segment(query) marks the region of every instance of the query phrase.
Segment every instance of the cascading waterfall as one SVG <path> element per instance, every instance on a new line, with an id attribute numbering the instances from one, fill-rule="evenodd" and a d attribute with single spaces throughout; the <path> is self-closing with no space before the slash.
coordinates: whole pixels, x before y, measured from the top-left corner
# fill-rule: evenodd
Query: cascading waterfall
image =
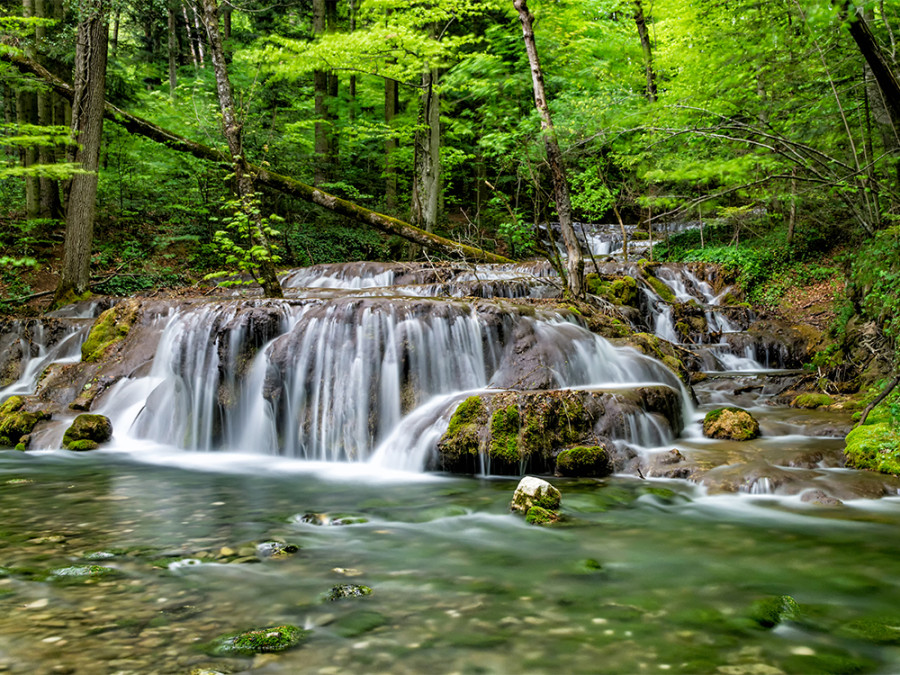
<path id="1" fill-rule="evenodd" d="M 263 343 L 236 303 L 218 303 L 182 309 L 167 320 L 149 375 L 121 384 L 113 407 L 107 408 L 116 428 L 129 429 L 129 435 L 192 450 L 226 449 L 275 454 L 322 461 L 372 461 L 389 467 L 421 470 L 444 429 L 449 413 L 466 392 L 526 385 L 536 362 L 544 384 L 556 388 L 662 383 L 687 395 L 677 378 L 665 367 L 628 349 L 617 348 L 577 324 L 556 315 L 529 317 L 513 312 L 481 311 L 467 304 L 353 298 L 332 302 L 270 303 L 252 309 L 269 315 L 270 338 Z M 526 346 L 535 357 L 523 366 L 518 360 Z"/>

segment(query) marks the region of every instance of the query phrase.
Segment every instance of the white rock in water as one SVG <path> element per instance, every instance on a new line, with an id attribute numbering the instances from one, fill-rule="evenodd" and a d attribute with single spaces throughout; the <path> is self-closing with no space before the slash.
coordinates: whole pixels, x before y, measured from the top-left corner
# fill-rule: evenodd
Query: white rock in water
<path id="1" fill-rule="evenodd" d="M 531 476 L 526 476 L 521 479 L 514 493 L 511 505 L 511 510 L 526 513 L 533 506 L 539 506 L 545 509 L 553 511 L 559 508 L 561 500 L 561 493 L 548 482 L 542 479 Z"/>

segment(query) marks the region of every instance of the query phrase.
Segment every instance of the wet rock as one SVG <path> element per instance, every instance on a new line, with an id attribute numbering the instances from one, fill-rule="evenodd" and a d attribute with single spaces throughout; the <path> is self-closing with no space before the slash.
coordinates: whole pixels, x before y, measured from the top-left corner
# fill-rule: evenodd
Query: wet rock
<path id="1" fill-rule="evenodd" d="M 557 512 L 538 506 L 533 506 L 526 512 L 525 517 L 527 523 L 534 525 L 548 525 L 559 521 L 560 517 Z"/>
<path id="2" fill-rule="evenodd" d="M 347 598 L 358 598 L 371 595 L 373 592 L 372 588 L 364 585 L 354 584 L 338 584 L 331 588 L 328 597 L 329 601 L 335 601 Z"/>
<path id="3" fill-rule="evenodd" d="M 293 625 L 281 625 L 271 627 L 256 629 L 240 633 L 222 636 L 214 641 L 210 646 L 213 653 L 220 656 L 235 655 L 251 656 L 255 654 L 271 652 L 280 652 L 297 646 L 307 639 L 310 632 Z"/>
<path id="4" fill-rule="evenodd" d="M 579 477 L 605 477 L 612 473 L 614 468 L 609 454 L 603 446 L 577 446 L 570 449 L 564 450 L 557 455 L 556 472 L 559 476 Z"/>
<path id="5" fill-rule="evenodd" d="M 76 577 L 77 578 L 91 578 L 115 576 L 119 574 L 118 570 L 108 567 L 97 565 L 78 565 L 62 568 L 53 569 L 51 573 L 53 577 L 66 578 Z"/>
<path id="6" fill-rule="evenodd" d="M 521 479 L 515 490 L 510 506 L 510 510 L 526 514 L 531 508 L 536 506 L 549 511 L 555 511 L 560 508 L 561 498 L 561 493 L 547 481 L 531 476 L 527 476 Z"/>
<path id="7" fill-rule="evenodd" d="M 12 396 L 0 405 L 0 447 L 14 447 L 20 450 L 27 449 L 30 439 L 30 434 L 39 421 L 49 419 L 50 415 L 42 411 L 30 412 L 26 410 L 26 400 L 20 396 Z"/>
<path id="8" fill-rule="evenodd" d="M 72 424 L 66 431 L 63 437 L 63 448 L 76 451 L 83 451 L 97 449 L 101 444 L 110 440 L 113 432 L 111 421 L 106 416 L 93 414 L 81 414 L 75 418 Z"/>
<path id="9" fill-rule="evenodd" d="M 296 545 L 278 541 L 267 541 L 259 543 L 256 547 L 256 551 L 259 556 L 263 558 L 284 559 L 296 553 L 300 550 Z"/>
<path id="10" fill-rule="evenodd" d="M 748 412 L 740 408 L 730 407 L 714 409 L 706 414 L 703 424 L 703 431 L 705 436 L 712 438 L 741 441 L 751 440 L 759 436 L 759 422 Z"/>
<path id="11" fill-rule="evenodd" d="M 796 471 L 791 471 L 770 465 L 762 461 L 756 461 L 717 467 L 707 472 L 701 480 L 711 494 L 743 492 L 754 494 L 778 493 L 783 494 L 795 494 L 805 487 L 803 479 L 812 479 L 813 474 Z"/>
<path id="12" fill-rule="evenodd" d="M 387 617 L 377 612 L 371 611 L 356 611 L 340 618 L 334 624 L 335 630 L 340 637 L 349 638 L 357 637 L 382 626 L 387 623 Z"/>
<path id="13" fill-rule="evenodd" d="M 808 490 L 801 495 L 801 502 L 806 503 L 810 503 L 825 506 L 842 506 L 843 502 L 840 500 L 830 496 L 821 490 Z"/>
<path id="14" fill-rule="evenodd" d="M 367 523 L 369 519 L 361 515 L 351 514 L 334 514 L 309 512 L 293 517 L 293 522 L 319 526 L 341 526 Z"/>
<path id="15" fill-rule="evenodd" d="M 783 595 L 760 599 L 753 603 L 749 612 L 749 618 L 762 628 L 773 628 L 785 621 L 796 621 L 800 614 L 800 606 L 791 596 Z"/>
<path id="16" fill-rule="evenodd" d="M 890 617 L 872 617 L 853 621 L 838 629 L 842 634 L 876 644 L 885 645 L 900 645 L 900 617 L 896 616 Z"/>

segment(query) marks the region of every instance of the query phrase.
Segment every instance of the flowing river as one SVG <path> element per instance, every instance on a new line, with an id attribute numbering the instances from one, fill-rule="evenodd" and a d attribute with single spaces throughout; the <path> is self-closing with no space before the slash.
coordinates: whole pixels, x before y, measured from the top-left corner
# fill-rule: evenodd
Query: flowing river
<path id="1" fill-rule="evenodd" d="M 900 671 L 900 559 L 896 554 L 900 512 L 897 480 L 841 468 L 847 414 L 794 409 L 770 403 L 792 371 L 784 345 L 747 341 L 742 332 L 754 317 L 730 310 L 697 270 L 661 269 L 656 275 L 704 321 L 689 347 L 707 376 L 689 391 L 659 362 L 591 334 L 574 318 L 547 306 L 521 313 L 502 303 L 470 304 L 435 297 L 548 298 L 554 295 L 553 278 L 545 268 L 493 268 L 436 280 L 423 270 L 378 265 L 301 270 L 285 278 L 291 297 L 285 302 L 215 299 L 146 311 L 135 356 L 92 406 L 114 420 L 113 443 L 87 454 L 56 450 L 72 413 L 59 415 L 34 437 L 30 452 L 0 451 L 0 672 L 27 673 L 562 673 L 720 673 L 724 675 L 777 675 L 781 673 L 892 673 Z M 471 392 L 518 390 L 604 391 L 610 421 L 602 432 L 617 449 L 617 473 L 605 479 L 553 478 L 563 495 L 561 525 L 535 528 L 508 510 L 518 476 L 493 475 L 486 465 L 473 477 L 437 472 L 436 448 L 452 411 Z M 61 374 L 75 372 L 72 340 L 83 340 L 89 318 L 74 316 L 50 339 L 20 327 L 6 339 L 37 342 L 2 396 L 39 391 L 38 372 L 53 361 Z M 248 658 L 216 655 L 209 645 L 222 634 L 290 623 L 312 631 L 300 648 Z M 756 414 L 764 433 L 755 442 L 711 441 L 699 431 L 704 410 L 736 404 Z M 659 337 L 681 340 L 676 304 L 647 286 L 633 322 Z M 620 392 L 650 387 L 666 390 L 677 405 L 665 414 L 626 405 Z M 353 583 L 371 588 L 371 595 L 330 600 L 332 588 Z M 609 273 L 630 272 L 616 262 Z"/>

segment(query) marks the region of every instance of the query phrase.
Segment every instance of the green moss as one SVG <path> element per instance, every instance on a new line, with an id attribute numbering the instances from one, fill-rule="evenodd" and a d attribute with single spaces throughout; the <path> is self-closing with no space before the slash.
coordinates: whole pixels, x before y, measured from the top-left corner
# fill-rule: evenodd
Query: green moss
<path id="1" fill-rule="evenodd" d="M 118 571 L 113 568 L 97 565 L 81 565 L 55 569 L 51 573 L 55 577 L 104 577 L 117 575 Z"/>
<path id="2" fill-rule="evenodd" d="M 383 615 L 377 612 L 371 611 L 357 611 L 349 614 L 339 619 L 335 623 L 334 628 L 338 635 L 345 638 L 353 638 L 375 629 L 387 623 L 387 618 Z"/>
<path id="3" fill-rule="evenodd" d="M 0 406 L 0 447 L 13 447 L 24 450 L 28 447 L 27 438 L 38 422 L 50 418 L 49 414 L 42 412 L 28 412 L 23 410 L 25 402 L 21 396 L 12 396 Z"/>
<path id="4" fill-rule="evenodd" d="M 479 396 L 471 396 L 460 403 L 450 420 L 447 433 L 452 434 L 456 433 L 462 426 L 475 422 L 485 412 L 485 407 L 483 402 Z"/>
<path id="5" fill-rule="evenodd" d="M 292 625 L 283 625 L 279 626 L 268 627 L 220 637 L 210 645 L 212 653 L 220 656 L 235 655 L 251 656 L 259 653 L 284 651 L 298 645 L 306 639 L 311 632 Z"/>
<path id="6" fill-rule="evenodd" d="M 77 302 L 89 299 L 93 294 L 89 291 L 79 295 L 72 290 L 69 290 L 60 297 L 54 300 L 50 308 L 51 310 L 55 310 Z"/>
<path id="7" fill-rule="evenodd" d="M 869 424 L 853 429 L 846 437 L 845 457 L 847 466 L 859 469 L 865 469 L 888 474 L 900 475 L 900 437 L 891 427 L 889 423 L 881 423 Z"/>
<path id="8" fill-rule="evenodd" d="M 760 430 L 758 422 L 746 411 L 740 408 L 732 407 L 714 409 L 705 416 L 703 424 L 703 432 L 707 437 L 742 441 L 751 440 L 759 436 Z"/>
<path id="9" fill-rule="evenodd" d="M 631 233 L 630 238 L 631 241 L 647 241 L 651 238 L 649 232 L 641 230 L 638 230 Z"/>
<path id="10" fill-rule="evenodd" d="M 887 645 L 900 645 L 900 617 L 874 617 L 853 621 L 842 628 L 841 632 L 872 643 Z"/>
<path id="11" fill-rule="evenodd" d="M 791 407 L 807 409 L 815 409 L 824 406 L 832 405 L 833 400 L 829 395 L 825 394 L 808 393 L 797 396 L 791 403 Z"/>
<path id="12" fill-rule="evenodd" d="M 81 414 L 76 417 L 72 424 L 65 432 L 63 438 L 63 447 L 70 450 L 89 450 L 96 449 L 100 444 L 109 440 L 112 435 L 112 426 L 110 420 L 103 415 L 89 414 Z"/>
<path id="13" fill-rule="evenodd" d="M 527 512 L 525 518 L 529 524 L 538 525 L 548 525 L 559 521 L 559 515 L 555 512 L 541 506 L 535 505 L 530 508 Z"/>
<path id="14" fill-rule="evenodd" d="M 800 614 L 800 606 L 791 596 L 784 595 L 760 599 L 751 606 L 748 617 L 762 628 L 772 628 L 785 621 L 796 621 Z"/>
<path id="15" fill-rule="evenodd" d="M 518 439 L 520 424 L 520 417 L 516 405 L 510 405 L 494 412 L 491 418 L 491 431 L 490 454 L 491 458 L 509 462 L 519 462 L 520 456 Z"/>
<path id="16" fill-rule="evenodd" d="M 622 276 L 610 282 L 604 281 L 597 274 L 593 273 L 585 276 L 585 287 L 590 294 L 599 296 L 614 304 L 635 306 L 638 299 L 638 286 L 636 280 L 629 276 Z"/>
<path id="17" fill-rule="evenodd" d="M 673 292 L 666 284 L 650 273 L 649 268 L 645 268 L 643 276 L 645 280 L 653 289 L 660 298 L 666 302 L 675 302 L 676 298 Z"/>
<path id="18" fill-rule="evenodd" d="M 82 361 L 87 362 L 96 362 L 101 360 L 112 346 L 123 339 L 130 331 L 137 318 L 137 302 L 127 301 L 117 305 L 102 313 L 95 322 L 87 339 L 82 346 Z"/>
<path id="19" fill-rule="evenodd" d="M 602 477 L 610 475 L 614 469 L 608 453 L 602 446 L 577 446 L 570 449 L 562 451 L 557 457 L 556 469 L 558 474 L 565 476 L 596 477 Z"/>
<path id="20" fill-rule="evenodd" d="M 373 593 L 373 589 L 365 585 L 353 584 L 340 584 L 333 587 L 329 592 L 328 599 L 334 601 L 346 598 L 356 598 L 368 596 Z"/>

